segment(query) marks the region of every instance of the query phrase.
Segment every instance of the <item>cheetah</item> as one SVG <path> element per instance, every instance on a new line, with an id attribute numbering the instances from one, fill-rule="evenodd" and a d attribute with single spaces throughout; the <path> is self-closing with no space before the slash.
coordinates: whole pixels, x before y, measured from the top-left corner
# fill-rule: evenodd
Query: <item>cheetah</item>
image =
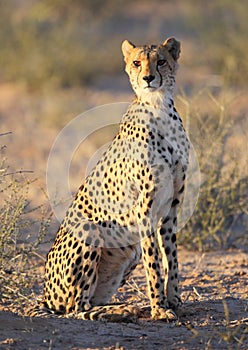
<path id="1" fill-rule="evenodd" d="M 45 271 L 45 281 L 42 308 L 58 314 L 73 315 L 85 319 L 106 319 L 113 320 L 114 315 L 124 316 L 132 313 L 127 306 L 109 304 L 112 297 L 119 287 L 123 285 L 142 257 L 146 275 L 152 320 L 177 319 L 177 311 L 181 304 L 178 283 L 178 266 L 176 237 L 178 208 L 182 200 L 189 153 L 189 143 L 181 120 L 174 105 L 173 94 L 177 64 L 180 53 L 180 43 L 174 38 L 170 38 L 159 45 L 136 46 L 126 39 L 121 45 L 125 63 L 125 68 L 135 94 L 135 98 L 120 121 L 119 130 L 108 148 L 79 189 L 61 224 L 54 242 L 47 256 Z"/>

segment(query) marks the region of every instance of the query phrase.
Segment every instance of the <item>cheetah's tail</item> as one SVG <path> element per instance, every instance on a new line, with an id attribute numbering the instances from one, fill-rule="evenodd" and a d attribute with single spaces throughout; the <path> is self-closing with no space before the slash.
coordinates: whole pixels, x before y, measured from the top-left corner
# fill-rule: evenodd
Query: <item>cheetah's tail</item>
<path id="1" fill-rule="evenodd" d="M 143 311 L 139 308 L 135 306 L 129 305 L 122 303 L 116 303 L 105 305 L 99 306 L 95 306 L 88 310 L 76 313 L 76 312 L 65 314 L 52 310 L 48 308 L 45 302 L 41 301 L 34 306 L 27 309 L 25 314 L 30 317 L 55 318 L 53 317 L 59 318 L 63 317 L 68 318 L 72 318 L 86 320 L 96 320 L 112 322 L 136 322 L 138 318 L 143 315 Z"/>

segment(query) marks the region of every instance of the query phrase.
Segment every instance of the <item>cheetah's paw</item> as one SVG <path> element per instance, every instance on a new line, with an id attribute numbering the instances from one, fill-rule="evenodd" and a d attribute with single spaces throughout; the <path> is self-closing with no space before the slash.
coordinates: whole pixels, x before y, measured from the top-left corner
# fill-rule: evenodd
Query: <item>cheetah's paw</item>
<path id="1" fill-rule="evenodd" d="M 156 309 L 153 313 L 152 311 L 152 319 L 157 320 L 161 320 L 174 321 L 178 319 L 178 318 L 176 314 L 172 309 L 168 309 L 158 308 L 160 309 Z"/>

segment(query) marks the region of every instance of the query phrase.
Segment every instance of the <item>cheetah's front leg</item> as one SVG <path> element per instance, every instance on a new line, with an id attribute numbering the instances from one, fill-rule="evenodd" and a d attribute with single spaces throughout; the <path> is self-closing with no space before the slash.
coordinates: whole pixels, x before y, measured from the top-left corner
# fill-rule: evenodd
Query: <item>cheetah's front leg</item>
<path id="1" fill-rule="evenodd" d="M 151 308 L 151 315 L 153 319 L 172 319 L 172 320 L 177 318 L 176 314 L 169 308 L 164 292 L 164 281 L 161 275 L 159 259 L 159 255 L 158 251 L 157 244 L 154 231 L 146 238 L 141 240 L 142 255 L 147 278 L 148 290 Z"/>
<path id="2" fill-rule="evenodd" d="M 177 255 L 176 232 L 176 224 L 177 218 L 176 214 L 177 212 L 176 207 L 172 207 L 167 217 L 163 219 L 161 226 L 158 228 L 157 237 L 160 250 L 162 257 L 162 262 L 165 274 L 164 288 L 166 293 L 169 306 L 175 310 L 181 305 L 181 301 L 179 292 L 178 281 L 178 260 Z"/>

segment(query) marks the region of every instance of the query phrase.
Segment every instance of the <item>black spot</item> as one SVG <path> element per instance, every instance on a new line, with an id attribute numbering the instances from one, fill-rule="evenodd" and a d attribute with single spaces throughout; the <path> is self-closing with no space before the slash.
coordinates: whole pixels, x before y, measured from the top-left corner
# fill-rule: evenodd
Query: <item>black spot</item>
<path id="1" fill-rule="evenodd" d="M 84 224 L 83 228 L 85 232 L 86 231 L 89 231 L 90 227 L 90 225 L 88 224 Z"/>
<path id="2" fill-rule="evenodd" d="M 81 279 L 82 275 L 82 273 L 80 271 L 79 274 L 77 276 L 77 281 L 79 281 Z"/>
<path id="3" fill-rule="evenodd" d="M 94 270 L 93 269 L 92 267 L 88 272 L 87 275 L 89 278 L 91 276 Z"/>
<path id="4" fill-rule="evenodd" d="M 89 267 L 89 265 L 88 264 L 84 266 L 84 273 L 86 273 L 88 271 Z"/>
<path id="5" fill-rule="evenodd" d="M 183 193 L 184 189 L 184 184 L 179 191 L 178 193 Z"/>
<path id="6" fill-rule="evenodd" d="M 145 189 L 148 190 L 150 186 L 149 185 L 147 182 L 145 185 Z"/>
<path id="7" fill-rule="evenodd" d="M 76 265 L 80 265 L 82 261 L 82 259 L 80 255 L 76 260 Z"/>
<path id="8" fill-rule="evenodd" d="M 148 207 L 151 208 L 153 203 L 153 200 L 151 199 L 148 204 Z"/>
<path id="9" fill-rule="evenodd" d="M 176 234 L 174 233 L 171 238 L 172 243 L 175 243 L 176 241 Z"/>
<path id="10" fill-rule="evenodd" d="M 152 267 L 155 271 L 157 266 L 156 264 L 157 263 L 152 263 Z"/>
<path id="11" fill-rule="evenodd" d="M 96 280 L 97 276 L 96 274 L 95 274 L 92 280 L 92 284 L 94 284 Z"/>
<path id="12" fill-rule="evenodd" d="M 83 228 L 85 231 L 89 231 L 89 227 L 90 229 L 89 224 L 85 224 L 84 223 Z"/>
<path id="13" fill-rule="evenodd" d="M 90 260 L 93 261 L 94 260 L 97 254 L 96 251 L 94 251 L 91 253 Z"/>
<path id="14" fill-rule="evenodd" d="M 73 246 L 72 249 L 74 249 L 78 246 L 78 242 L 76 241 Z"/>
<path id="15" fill-rule="evenodd" d="M 86 253 L 85 251 L 84 258 L 84 259 L 88 259 L 89 258 L 89 254 L 90 254 L 88 250 Z"/>
<path id="16" fill-rule="evenodd" d="M 160 230 L 160 234 L 162 235 L 166 234 L 166 230 L 163 226 Z"/>
<path id="17" fill-rule="evenodd" d="M 76 252 L 76 254 L 80 254 L 82 250 L 82 246 L 79 246 Z"/>
<path id="18" fill-rule="evenodd" d="M 96 239 L 94 243 L 95 246 L 98 247 L 100 242 L 99 239 Z"/>
<path id="19" fill-rule="evenodd" d="M 86 284 L 84 288 L 85 291 L 89 289 L 90 285 L 89 287 L 89 284 Z"/>
<path id="20" fill-rule="evenodd" d="M 87 246 L 91 245 L 92 241 L 92 238 L 91 237 L 87 237 L 86 241 L 86 245 L 89 245 Z"/>
<path id="21" fill-rule="evenodd" d="M 65 312 L 65 308 L 64 305 L 60 304 L 59 307 L 59 311 L 63 313 Z"/>
<path id="22" fill-rule="evenodd" d="M 148 250 L 148 255 L 151 256 L 153 255 L 153 251 L 151 247 L 149 247 Z"/>
<path id="23" fill-rule="evenodd" d="M 166 247 L 165 250 L 166 255 L 169 255 L 171 250 L 170 251 L 170 247 Z"/>
<path id="24" fill-rule="evenodd" d="M 167 216 L 163 221 L 163 224 L 166 224 L 170 219 L 171 218 Z"/>
<path id="25" fill-rule="evenodd" d="M 179 200 L 178 199 L 174 199 L 172 203 L 172 207 L 173 207 L 179 204 Z"/>

